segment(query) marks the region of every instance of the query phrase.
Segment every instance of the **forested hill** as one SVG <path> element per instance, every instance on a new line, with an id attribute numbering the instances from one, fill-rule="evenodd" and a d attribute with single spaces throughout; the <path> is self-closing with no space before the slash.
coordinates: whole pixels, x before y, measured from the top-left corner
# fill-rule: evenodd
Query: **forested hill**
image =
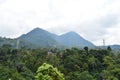
<path id="1" fill-rule="evenodd" d="M 74 32 L 69 32 L 65 34 L 59 36 L 55 34 L 49 32 L 39 28 L 36 28 L 26 34 L 24 34 L 19 37 L 15 39 L 2 39 L 1 37 L 2 42 L 1 40 L 0 45 L 5 44 L 9 44 L 13 46 L 13 47 L 17 46 L 16 47 L 18 46 L 19 48 L 23 47 L 30 48 L 51 48 L 49 47 L 56 48 L 54 47 L 59 48 L 65 48 L 78 47 L 80 48 L 81 46 L 81 48 L 85 46 L 92 47 L 96 46 L 90 42 L 91 41 L 86 40 L 83 38 L 78 34 Z"/>
<path id="2" fill-rule="evenodd" d="M 80 48 L 84 48 L 82 47 L 88 46 L 90 48 L 99 48 L 89 41 L 85 39 L 75 32 L 71 31 L 67 33 L 61 35 L 57 35 L 44 30 L 39 28 L 36 28 L 26 34 L 24 34 L 19 37 L 14 39 L 8 38 L 6 38 L 0 37 L 0 46 L 8 45 L 9 46 L 13 46 L 11 47 L 19 49 L 22 48 L 33 48 L 31 49 L 35 48 L 33 49 L 42 48 L 56 48 L 63 49 L 75 47 Z M 118 44 L 114 45 L 109 45 L 112 49 L 116 51 L 120 51 L 120 45 L 116 45 Z M 101 47 L 102 49 L 102 46 Z M 107 46 L 106 47 L 107 49 Z"/>

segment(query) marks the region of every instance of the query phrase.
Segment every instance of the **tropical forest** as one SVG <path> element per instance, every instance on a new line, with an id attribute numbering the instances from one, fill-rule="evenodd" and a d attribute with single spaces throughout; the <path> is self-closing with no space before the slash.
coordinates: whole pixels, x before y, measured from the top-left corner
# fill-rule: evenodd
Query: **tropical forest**
<path id="1" fill-rule="evenodd" d="M 93 49 L 89 49 L 89 47 L 85 46 L 85 47 L 80 49 L 75 47 L 61 50 L 56 48 L 48 49 L 47 48 L 31 49 L 24 48 L 18 49 L 12 48 L 11 45 L 10 45 L 7 44 L 0 47 L 0 80 L 120 80 L 120 54 L 119 52 L 115 52 L 112 50 L 110 46 L 109 46 L 105 48 Z"/>

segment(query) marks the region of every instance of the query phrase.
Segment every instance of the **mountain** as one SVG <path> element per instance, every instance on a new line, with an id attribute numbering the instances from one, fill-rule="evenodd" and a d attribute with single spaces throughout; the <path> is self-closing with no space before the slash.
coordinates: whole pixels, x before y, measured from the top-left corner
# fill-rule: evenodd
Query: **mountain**
<path id="1" fill-rule="evenodd" d="M 94 45 L 90 42 L 86 40 L 76 33 L 72 31 L 70 32 L 69 32 L 58 37 L 60 38 L 58 40 L 63 44 L 68 47 L 82 47 L 86 46 L 90 47 L 94 47 Z"/>
<path id="2" fill-rule="evenodd" d="M 21 40 L 26 42 L 30 42 L 28 43 L 31 44 L 34 48 L 41 47 L 45 48 L 48 47 L 54 47 L 54 46 L 59 44 L 55 39 L 54 37 L 57 35 L 50 33 L 49 32 L 39 28 L 35 28 L 35 29 L 26 34 L 23 35 L 18 38 Z"/>
<path id="3" fill-rule="evenodd" d="M 94 47 L 94 45 L 90 42 L 86 40 L 76 33 L 74 32 L 69 32 L 65 34 L 59 36 L 51 33 L 42 29 L 38 28 L 35 28 L 35 29 L 26 34 L 23 35 L 19 37 L 20 40 L 31 43 L 33 45 L 35 46 L 33 47 L 63 47 L 63 46 L 67 48 L 74 47 L 82 47 L 86 46 L 90 47 Z"/>
<path id="4" fill-rule="evenodd" d="M 55 48 L 53 47 L 60 48 L 66 48 L 77 47 L 81 48 L 82 47 L 87 46 L 91 48 L 91 47 L 95 47 L 93 46 L 95 45 L 81 37 L 80 35 L 74 32 L 72 32 L 72 31 L 65 34 L 59 36 L 55 34 L 49 32 L 45 30 L 38 28 L 36 28 L 26 34 L 24 34 L 17 38 L 13 39 L 8 39 L 0 38 L 0 46 L 2 46 L 4 44 L 11 44 L 13 47 L 18 48 L 24 47 L 29 48 Z"/>

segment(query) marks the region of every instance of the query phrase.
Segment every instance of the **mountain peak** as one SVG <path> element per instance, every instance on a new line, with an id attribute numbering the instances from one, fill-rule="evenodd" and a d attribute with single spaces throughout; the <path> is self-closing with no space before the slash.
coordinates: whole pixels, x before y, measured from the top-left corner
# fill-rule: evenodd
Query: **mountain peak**
<path id="1" fill-rule="evenodd" d="M 35 28 L 31 31 L 46 31 L 38 27 Z"/>
<path id="2" fill-rule="evenodd" d="M 28 33 L 28 34 L 32 34 L 33 36 L 33 34 L 38 35 L 44 33 L 45 34 L 49 34 L 49 32 L 45 30 L 38 27 L 35 28 Z"/>
<path id="3" fill-rule="evenodd" d="M 41 28 L 37 27 L 35 28 L 34 27 L 34 31 L 36 29 L 36 30 Z"/>
<path id="4" fill-rule="evenodd" d="M 70 38 L 77 37 L 81 37 L 79 34 L 73 31 L 71 31 L 62 35 L 60 36 L 72 37 Z"/>
<path id="5" fill-rule="evenodd" d="M 71 31 L 65 34 L 74 35 L 79 35 L 79 34 L 73 31 Z"/>
<path id="6" fill-rule="evenodd" d="M 86 46 L 93 47 L 95 45 L 90 42 L 86 40 L 77 33 L 73 31 L 71 31 L 69 32 L 64 34 L 60 36 L 60 39 L 59 37 L 61 44 L 62 42 L 65 46 L 72 47 L 82 47 Z"/>

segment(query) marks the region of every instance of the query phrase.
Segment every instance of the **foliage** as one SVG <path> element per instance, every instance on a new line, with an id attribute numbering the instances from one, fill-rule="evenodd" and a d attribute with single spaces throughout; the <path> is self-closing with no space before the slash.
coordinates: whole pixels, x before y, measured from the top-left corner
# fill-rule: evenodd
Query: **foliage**
<path id="1" fill-rule="evenodd" d="M 63 74 L 60 73 L 57 69 L 58 68 L 53 68 L 53 66 L 45 63 L 43 65 L 39 67 L 37 71 L 37 75 L 35 76 L 35 80 L 64 80 Z"/>
<path id="2" fill-rule="evenodd" d="M 6 44 L 1 47 L 0 48 L 0 80 L 9 80 L 7 79 L 16 80 L 43 80 L 41 79 L 46 80 L 119 80 L 120 78 L 120 55 L 118 51 L 118 55 L 114 55 L 114 51 L 111 50 L 109 46 L 107 49 L 89 49 L 87 46 L 82 49 L 74 48 L 62 50 L 56 49 L 48 49 L 44 48 L 38 49 L 25 49 L 27 48 L 15 49 L 13 48 L 9 45 Z M 63 74 L 65 75 L 63 79 Z M 37 74 L 36 72 L 37 70 Z"/>

